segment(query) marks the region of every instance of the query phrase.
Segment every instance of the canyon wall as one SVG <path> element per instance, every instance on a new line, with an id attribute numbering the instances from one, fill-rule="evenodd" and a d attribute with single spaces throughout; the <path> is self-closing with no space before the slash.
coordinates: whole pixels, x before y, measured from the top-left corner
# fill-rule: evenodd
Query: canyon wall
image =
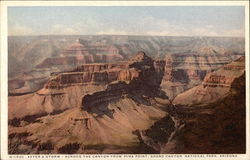
<path id="1" fill-rule="evenodd" d="M 164 68 L 164 75 L 162 80 L 161 85 L 162 90 L 164 90 L 169 98 L 172 99 L 176 96 L 184 91 L 194 87 L 200 84 L 203 80 L 205 76 L 211 72 L 216 70 L 226 64 L 227 64 L 240 57 L 242 55 L 238 55 L 234 57 L 229 57 L 225 55 L 217 54 L 213 53 L 215 54 L 199 54 L 189 55 L 175 54 L 167 56 L 165 61 L 166 64 Z"/>
<path id="2" fill-rule="evenodd" d="M 160 83 L 155 83 L 155 70 L 153 60 L 147 56 L 144 52 L 139 52 L 137 55 L 126 62 L 128 68 L 118 70 L 120 76 L 106 85 L 101 85 L 105 76 L 108 81 L 108 75 L 104 76 L 107 66 L 97 67 L 93 73 L 101 73 L 101 82 L 96 85 L 89 84 L 81 88 L 84 83 L 83 75 L 93 69 L 92 67 L 88 68 L 82 66 L 62 79 L 65 73 L 55 73 L 55 78 L 60 77 L 60 82 L 56 88 L 51 86 L 54 77 L 48 81 L 43 89 L 34 94 L 24 96 L 20 96 L 24 101 L 19 99 L 9 105 L 10 120 L 9 131 L 10 142 L 9 149 L 10 153 L 83 153 L 140 153 L 140 151 L 134 150 L 140 143 L 133 131 L 146 129 L 159 119 L 168 115 L 164 110 L 165 106 L 170 104 L 169 100 L 161 92 L 159 88 Z M 74 101 L 77 99 L 81 100 L 81 104 L 75 107 L 67 101 Z M 30 106 L 35 108 L 23 108 L 18 102 L 23 104 L 29 101 Z M 85 87 L 89 87 L 96 90 L 84 92 Z M 106 86 L 101 89 L 96 89 L 92 86 Z M 22 108 L 22 115 L 15 113 Z M 105 149 L 93 147 L 96 146 L 105 146 Z M 68 108 L 62 108 L 68 105 L 72 105 Z M 55 110 L 59 105 L 61 110 Z M 68 147 L 75 146 L 73 150 Z M 137 74 L 131 74 L 133 70 Z M 32 105 L 33 100 L 36 104 Z M 43 130 L 38 132 L 39 128 Z M 40 103 L 46 105 L 38 105 Z M 94 79 L 87 79 L 92 81 Z M 52 99 L 46 100 L 50 97 Z"/>
<path id="3" fill-rule="evenodd" d="M 21 96 L 17 96 L 17 95 L 9 97 L 9 110 L 10 108 L 9 117 L 10 119 L 23 117 L 43 113 L 50 113 L 59 110 L 63 110 L 68 108 L 79 107 L 81 102 L 80 100 L 84 95 L 100 91 L 108 87 L 109 83 L 124 82 L 128 84 L 135 80 L 139 80 L 143 83 L 138 85 L 147 85 L 155 87 L 158 89 L 160 80 L 157 80 L 155 75 L 157 75 L 154 66 L 154 61 L 150 58 L 143 52 L 139 52 L 139 53 L 128 61 L 124 62 L 116 63 L 90 64 L 83 65 L 78 67 L 72 71 L 68 72 L 55 72 L 51 74 L 51 78 L 46 82 L 43 88 L 33 93 Z M 18 111 L 25 106 L 26 110 L 23 111 L 22 114 L 18 115 Z M 24 101 L 20 100 L 22 99 L 27 99 Z"/>
<path id="4" fill-rule="evenodd" d="M 238 58 L 245 54 L 244 47 L 244 38 L 183 37 L 106 36 L 34 36 L 30 37 L 9 37 L 9 71 L 8 76 L 9 80 L 8 115 L 9 153 L 14 154 L 43 154 L 60 153 L 64 154 L 113 153 L 230 153 L 244 153 L 245 97 L 244 57 Z M 150 57 L 143 52 L 136 52 L 142 50 L 149 53 Z"/>
<path id="5" fill-rule="evenodd" d="M 14 37 L 10 36 L 8 40 L 8 74 L 9 86 L 8 90 L 11 95 L 18 95 L 38 91 L 53 72 L 71 71 L 80 65 L 92 63 L 107 63 L 127 60 L 133 56 L 138 50 L 142 50 L 148 53 L 152 58 L 162 60 L 168 55 L 172 54 L 197 55 L 206 54 L 231 57 L 235 60 L 239 54 L 244 54 L 244 38 L 227 38 L 205 37 L 181 37 L 133 36 L 30 36 Z M 172 83 L 172 88 L 176 90 L 176 93 L 186 87 L 176 87 Z M 25 81 L 25 85 L 20 85 L 19 81 L 23 81 L 28 76 L 33 78 Z M 168 96 L 173 97 L 177 94 L 174 93 Z M 38 78 L 42 80 L 44 81 L 37 81 Z"/>
<path id="6" fill-rule="evenodd" d="M 163 60 L 153 60 L 143 52 L 139 52 L 127 61 L 116 63 L 98 63 L 81 65 L 69 71 L 52 73 L 49 79 L 42 88 L 34 93 L 18 96 L 9 96 L 8 116 L 9 120 L 9 153 L 15 154 L 22 153 L 30 154 L 35 153 L 47 154 L 52 153 L 71 153 L 82 154 L 93 153 L 97 154 L 102 153 L 208 153 L 244 153 L 245 110 L 245 58 L 241 57 L 231 63 L 223 65 L 232 59 L 208 55 L 173 55 Z M 162 87 L 164 83 L 169 83 L 182 86 L 178 91 L 173 93 L 173 87 L 167 90 Z M 184 91 L 195 84 L 195 88 Z M 22 81 L 17 81 L 18 85 L 23 85 Z M 179 94 L 177 96 L 171 99 L 171 95 Z"/>
<path id="7" fill-rule="evenodd" d="M 246 81 L 244 65 L 245 61 L 245 57 L 240 57 L 240 58 L 229 64 L 222 66 L 219 70 L 212 72 L 206 76 L 202 84 L 198 86 L 202 91 L 202 95 L 192 92 L 190 93 L 193 89 L 186 91 L 179 95 L 174 99 L 173 104 L 167 107 L 167 111 L 170 116 L 167 116 L 156 122 L 148 130 L 137 130 L 137 135 L 142 143 L 153 149 L 156 153 L 169 154 L 242 154 L 246 153 L 246 95 Z M 216 94 L 212 99 L 210 94 Z"/>
<path id="8" fill-rule="evenodd" d="M 194 105 L 186 106 L 180 106 L 176 105 L 172 110 L 173 116 L 181 123 L 176 127 L 177 129 L 172 139 L 162 147 L 160 153 L 165 153 L 206 154 L 208 153 L 213 154 L 242 154 L 246 153 L 246 95 L 245 91 L 246 87 L 245 82 L 245 73 L 242 73 L 240 76 L 236 77 L 232 82 L 228 91 L 226 95 L 221 98 L 216 98 L 216 100 L 210 103 L 203 105 L 198 105 L 195 102 Z"/>
<path id="9" fill-rule="evenodd" d="M 204 104 L 211 103 L 223 97 L 224 96 L 229 92 L 231 85 L 235 79 L 242 75 L 245 71 L 245 57 L 241 57 L 229 64 L 227 64 L 222 67 L 218 70 L 214 72 L 208 73 L 204 79 L 201 85 L 199 85 L 181 94 L 177 95 L 177 97 L 173 100 L 173 104 L 188 105 Z"/>

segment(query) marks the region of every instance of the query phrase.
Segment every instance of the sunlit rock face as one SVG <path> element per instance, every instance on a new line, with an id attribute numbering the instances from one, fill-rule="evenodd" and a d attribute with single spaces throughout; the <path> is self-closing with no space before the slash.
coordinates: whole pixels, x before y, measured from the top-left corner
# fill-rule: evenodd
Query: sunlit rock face
<path id="1" fill-rule="evenodd" d="M 208 37 L 179 37 L 135 36 L 90 36 L 80 36 L 30 36 L 14 37 L 10 36 L 8 40 L 8 77 L 9 83 L 8 90 L 10 95 L 25 94 L 39 90 L 48 79 L 53 72 L 71 71 L 80 65 L 92 63 L 107 63 L 127 60 L 133 56 L 139 50 L 143 50 L 151 57 L 160 61 L 165 59 L 166 55 L 175 54 L 191 55 L 194 54 L 199 55 L 203 54 L 226 56 L 233 59 L 237 59 L 237 56 L 244 54 L 244 38 L 230 38 Z M 183 90 L 184 87 L 178 87 L 179 84 L 171 84 L 176 93 Z M 169 92 L 169 97 L 175 97 L 175 93 L 171 94 Z M 18 83 L 18 81 L 26 81 L 22 84 Z"/>
<path id="2" fill-rule="evenodd" d="M 169 154 L 242 154 L 246 153 L 246 93 L 245 60 L 244 56 L 230 63 L 223 66 L 218 70 L 208 74 L 200 85 L 184 92 L 178 95 L 167 108 L 169 115 L 156 122 L 148 130 L 138 130 L 137 134 L 140 140 L 149 147 L 153 149 L 156 153 Z"/>
<path id="3" fill-rule="evenodd" d="M 232 153 L 230 149 L 234 149 L 235 153 L 244 153 L 244 111 L 245 107 L 244 100 L 244 58 L 238 58 L 244 54 L 244 40 L 235 38 L 231 39 L 218 38 L 186 37 L 167 37 L 119 36 L 91 36 L 83 37 L 75 43 L 76 36 L 63 38 L 59 36 L 48 39 L 38 40 L 29 47 L 29 42 L 23 41 L 28 47 L 24 47 L 17 61 L 11 61 L 16 63 L 16 68 L 22 67 L 26 69 L 10 75 L 9 84 L 8 110 L 9 128 L 9 153 L 16 154 L 25 153 L 29 154 L 72 153 L 80 154 L 97 153 Z M 24 59 L 32 60 L 31 51 L 37 50 L 36 60 L 24 65 Z M 40 50 L 46 44 L 48 48 Z M 13 59 L 16 56 L 9 56 Z M 30 42 L 34 41 L 31 37 Z"/>
<path id="4" fill-rule="evenodd" d="M 241 57 L 231 63 L 225 65 L 216 71 L 207 74 L 201 84 L 183 93 L 178 95 L 174 100 L 173 103 L 176 104 L 185 105 L 189 105 L 204 104 L 211 103 L 225 96 L 229 91 L 234 80 L 243 75 L 245 71 L 245 57 Z"/>
<path id="5" fill-rule="evenodd" d="M 154 61 L 143 52 L 138 52 L 136 56 L 125 62 L 114 64 L 83 65 L 70 72 L 57 73 L 47 82 L 43 88 L 35 93 L 19 96 L 13 96 L 9 98 L 9 129 L 10 143 L 9 147 L 10 153 L 22 152 L 29 153 L 122 153 L 138 153 L 141 152 L 132 149 L 139 146 L 140 142 L 134 132 L 136 130 L 148 129 L 154 122 L 168 115 L 164 110 L 167 105 L 171 103 L 159 88 L 160 82 L 155 80 L 156 70 L 154 66 Z M 20 144 L 29 141 L 28 145 L 23 144 L 29 149 L 23 150 L 22 145 L 13 146 L 16 140 Z M 92 149 L 87 149 L 94 145 L 103 145 L 108 147 L 104 150 L 98 148 Z M 71 145 L 75 146 L 74 152 L 69 149 Z M 42 132 L 38 131 L 40 128 L 44 128 Z M 20 134 L 25 136 L 15 136 Z"/>
<path id="6" fill-rule="evenodd" d="M 161 85 L 162 89 L 166 92 L 170 99 L 172 99 L 180 93 L 195 86 L 196 86 L 201 83 L 207 74 L 215 70 L 216 70 L 226 64 L 231 62 L 236 59 L 240 57 L 240 55 L 233 57 L 222 55 L 216 52 L 209 53 L 205 52 L 205 53 L 201 52 L 201 54 L 190 55 L 186 55 L 176 54 L 167 56 L 165 62 L 164 74 Z"/>

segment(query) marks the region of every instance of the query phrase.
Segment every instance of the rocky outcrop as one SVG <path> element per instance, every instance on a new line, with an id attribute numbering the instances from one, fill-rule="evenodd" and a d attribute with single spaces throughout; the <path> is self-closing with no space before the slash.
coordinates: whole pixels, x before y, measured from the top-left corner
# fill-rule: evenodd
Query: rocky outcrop
<path id="1" fill-rule="evenodd" d="M 86 64 L 75 67 L 77 68 L 73 71 L 80 72 L 90 72 L 101 71 L 111 69 L 117 68 L 121 69 L 125 69 L 129 67 L 128 66 L 126 62 L 118 62 L 114 63 L 102 63 Z"/>
<path id="2" fill-rule="evenodd" d="M 80 39 L 78 39 L 77 42 L 76 42 L 72 44 L 67 48 L 61 51 L 63 52 L 60 54 L 66 54 L 67 56 L 67 54 L 71 55 L 69 54 L 74 55 L 80 54 L 84 55 L 89 54 L 89 52 L 87 46 L 84 46 L 84 45 Z"/>
<path id="3" fill-rule="evenodd" d="M 10 119 L 23 117 L 37 114 L 42 113 L 49 113 L 53 112 L 57 110 L 63 110 L 69 108 L 79 107 L 81 100 L 82 96 L 95 92 L 101 91 L 106 88 L 108 84 L 118 82 L 124 82 L 128 84 L 134 80 L 140 80 L 144 84 L 154 87 L 158 85 L 160 80 L 157 80 L 155 76 L 157 74 L 154 67 L 153 60 L 147 56 L 143 52 L 139 52 L 137 55 L 130 60 L 126 62 L 114 63 L 94 64 L 90 64 L 82 65 L 70 72 L 58 72 L 52 73 L 51 78 L 47 82 L 42 89 L 39 90 L 35 93 L 24 96 L 16 97 L 18 96 L 10 97 L 9 100 L 9 107 L 11 111 L 9 115 Z M 22 105 L 26 105 L 29 103 L 31 104 L 27 106 L 27 112 L 24 112 L 18 116 L 17 111 L 23 107 Z M 25 101 L 21 101 L 19 99 L 28 99 Z M 17 103 L 17 99 L 20 102 Z"/>
<path id="4" fill-rule="evenodd" d="M 242 75 L 245 71 L 245 59 L 244 57 L 240 57 L 240 58 L 233 62 L 224 66 L 218 70 L 210 73 L 206 75 L 202 84 L 195 87 L 183 93 L 178 95 L 173 101 L 174 104 L 187 105 L 205 104 L 214 102 L 223 97 L 228 93 L 232 84 L 235 79 Z"/>
<path id="5" fill-rule="evenodd" d="M 154 85 L 157 80 L 155 76 L 157 74 L 154 67 L 154 62 L 150 57 L 146 56 L 144 52 L 139 52 L 137 55 L 126 62 L 122 62 L 106 64 L 88 64 L 77 67 L 74 71 L 63 73 L 54 73 L 52 78 L 45 84 L 45 89 L 61 89 L 59 88 L 75 85 L 80 85 L 88 83 L 93 84 L 106 84 L 110 83 L 114 81 L 132 81 L 133 79 L 144 78 L 145 83 Z"/>
<path id="6" fill-rule="evenodd" d="M 223 66 L 224 65 L 229 63 L 234 60 L 236 60 L 231 57 L 225 56 L 226 55 L 221 55 L 216 52 L 210 48 L 208 48 L 203 49 L 205 53 L 200 55 L 196 54 L 187 55 L 177 54 L 170 55 L 166 57 L 166 64 L 164 70 L 164 75 L 162 80 L 161 87 L 166 93 L 170 99 L 172 99 L 179 94 L 186 90 L 194 87 L 198 85 L 202 82 L 206 75 L 207 74 Z M 224 66 L 227 67 L 231 67 L 229 66 Z M 216 76 L 213 77 L 216 79 Z"/>
<path id="7" fill-rule="evenodd" d="M 139 52 L 130 60 L 117 63 L 93 64 L 82 65 L 70 71 L 53 73 L 44 88 L 35 93 L 19 96 L 9 96 L 9 153 L 15 154 L 22 153 L 32 154 L 37 153 L 45 154 L 54 153 L 74 153 L 78 154 L 89 153 L 213 153 L 244 153 L 245 113 L 245 95 L 244 58 L 240 58 L 214 72 L 209 72 L 206 76 L 201 72 L 195 70 L 198 66 L 206 71 L 210 69 L 205 62 L 193 62 L 196 58 L 201 59 L 201 55 L 183 62 L 183 56 L 178 63 L 178 57 L 173 61 L 154 61 L 143 52 Z M 161 89 L 163 81 L 181 86 L 175 92 L 183 91 L 195 83 L 199 83 L 203 79 L 202 83 L 193 89 L 186 91 L 170 101 Z M 191 69 L 187 69 L 190 62 Z"/>
<path id="8" fill-rule="evenodd" d="M 246 106 L 245 79 L 245 73 L 234 79 L 228 92 L 226 96 L 215 101 L 202 106 L 196 104 L 189 106 L 175 106 L 172 110 L 172 112 L 176 118 L 183 123 L 177 127 L 178 129 L 172 141 L 161 148 L 161 153 L 167 153 L 204 154 L 210 153 L 215 154 L 244 154 L 246 151 L 246 114 L 245 110 Z"/>
<path id="9" fill-rule="evenodd" d="M 44 106 L 47 114 L 31 116 L 28 122 L 27 117 L 12 120 L 9 130 L 10 140 L 9 150 L 13 153 L 94 153 L 126 153 L 139 153 L 142 151 L 132 150 L 139 146 L 140 142 L 133 131 L 138 130 L 144 130 L 151 126 L 157 120 L 168 115 L 164 110 L 165 106 L 170 104 L 169 100 L 159 89 L 160 83 L 154 83 L 154 78 L 155 70 L 153 60 L 147 56 L 144 52 L 139 52 L 137 55 L 127 62 L 128 68 L 119 70 L 116 80 L 108 82 L 108 75 L 105 67 L 98 67 L 99 71 L 92 72 L 95 81 L 100 80 L 97 86 L 106 80 L 108 84 L 102 89 L 87 92 L 82 91 L 85 87 L 76 90 L 78 86 L 68 86 L 79 82 L 84 83 L 83 74 L 89 74 L 90 72 L 59 73 L 54 77 L 59 78 L 60 88 L 46 88 L 52 92 L 46 94 L 45 90 L 38 91 L 36 96 L 47 98 L 51 98 L 51 102 L 45 100 L 41 103 L 48 103 Z M 75 101 L 77 97 L 81 100 L 80 106 L 76 107 L 65 108 L 66 110 L 56 112 L 52 112 L 57 107 L 63 108 L 68 101 Z M 20 131 L 27 133 L 22 137 L 18 136 Z M 82 66 L 76 70 L 89 70 Z M 39 97 L 33 107 L 38 106 Z M 43 130 L 38 132 L 38 128 L 43 128 Z M 100 146 L 107 146 L 102 150 Z M 23 146 L 30 149 L 24 150 Z M 95 77 L 95 73 L 101 77 Z M 26 97 L 26 101 L 30 98 L 31 97 Z M 61 86 L 63 84 L 67 84 L 67 86 Z M 93 85 L 88 87 L 93 89 Z M 75 91 L 70 92 L 70 88 Z M 40 108 L 40 110 L 44 111 L 44 108 Z M 12 117 L 17 116 L 12 113 Z M 29 110 L 29 116 L 31 111 L 35 110 Z M 12 145 L 16 142 L 16 146 Z M 88 80 L 94 81 L 89 78 Z M 98 146 L 93 148 L 94 145 Z"/>
<path id="10" fill-rule="evenodd" d="M 143 52 L 139 52 L 135 57 L 131 58 L 128 62 L 129 66 L 129 70 L 122 70 L 118 76 L 118 82 L 115 81 L 107 86 L 107 89 L 104 91 L 97 92 L 92 95 L 88 95 L 84 96 L 83 101 L 83 108 L 89 112 L 91 108 L 100 105 L 102 105 L 109 102 L 115 101 L 120 98 L 124 97 L 131 97 L 135 102 L 139 94 L 148 97 L 156 97 L 167 98 L 160 94 L 161 93 L 159 89 L 159 84 L 153 82 L 157 82 L 155 75 L 156 75 L 155 69 L 153 64 L 153 60 L 149 57 Z M 127 83 L 123 82 L 126 81 Z M 132 70 L 133 72 L 130 71 Z M 139 103 L 141 102 L 136 102 Z M 150 103 L 152 102 L 147 102 Z"/>
<path id="11" fill-rule="evenodd" d="M 17 73 L 11 77 L 9 83 L 10 83 L 9 88 L 10 95 L 20 95 L 30 93 L 38 90 L 44 85 L 44 81 L 37 84 L 35 79 L 40 78 L 48 79 L 50 75 L 46 72 L 54 72 L 71 71 L 78 66 L 84 64 L 97 63 L 114 62 L 123 60 L 125 58 L 119 54 L 119 50 L 115 46 L 107 44 L 106 45 L 98 44 L 93 44 L 83 40 L 79 39 L 78 38 L 77 42 L 73 42 L 72 44 L 66 44 L 56 49 L 55 45 L 56 41 L 52 41 L 49 45 L 50 51 L 46 52 L 45 57 L 41 56 L 42 54 L 36 56 L 36 57 L 43 57 L 39 59 L 32 59 L 29 63 L 32 63 L 32 67 L 29 71 L 25 64 L 20 68 L 28 70 L 20 73 L 17 71 L 11 71 L 11 73 Z M 29 80 L 29 82 L 24 82 L 29 86 L 24 86 L 20 85 L 19 88 L 13 88 L 16 84 L 16 79 L 23 82 L 23 76 L 19 74 L 28 74 L 28 76 L 34 76 L 32 80 Z M 47 43 L 50 40 L 45 40 L 41 42 L 37 41 L 36 43 L 43 45 Z M 11 61 L 15 61 L 14 57 L 10 56 Z M 29 59 L 34 55 L 29 55 L 31 56 L 26 58 Z M 19 64 L 17 60 L 14 65 Z M 31 62 L 36 61 L 35 65 Z M 59 43 L 65 43 L 63 40 Z M 34 47 L 35 49 L 40 49 L 38 48 Z M 34 46 L 30 46 L 31 48 Z"/>
<path id="12" fill-rule="evenodd" d="M 123 60 L 123 56 L 118 54 L 119 50 L 114 47 L 110 46 L 103 46 L 95 45 L 93 46 L 87 42 L 80 40 L 78 40 L 78 41 L 72 44 L 67 48 L 62 50 L 59 56 L 57 57 L 49 57 L 47 58 L 41 63 L 36 66 L 38 68 L 49 68 L 60 65 L 71 65 L 78 66 L 82 64 L 86 64 L 100 62 L 100 63 L 109 62 L 113 62 Z M 83 44 L 81 43 L 85 43 L 85 45 Z"/>
<path id="13" fill-rule="evenodd" d="M 139 77 L 139 72 L 134 69 L 128 69 L 124 70 L 118 69 L 114 69 L 110 70 L 106 70 L 98 72 L 76 72 L 62 73 L 52 78 L 46 83 L 44 87 L 47 89 L 59 89 L 65 87 L 76 85 L 90 84 L 103 85 L 107 84 L 114 81 L 130 81 L 134 79 Z"/>
<path id="14" fill-rule="evenodd" d="M 35 79 L 43 77 L 44 79 L 48 79 L 51 72 L 61 72 L 70 71 L 80 65 L 88 63 L 108 63 L 126 60 L 133 56 L 138 50 L 142 50 L 148 53 L 153 59 L 164 59 L 166 55 L 175 54 L 191 55 L 194 54 L 198 55 L 209 54 L 219 57 L 226 56 L 235 60 L 240 55 L 244 55 L 244 38 L 230 38 L 202 37 L 182 37 L 132 36 L 109 36 L 105 35 L 101 36 L 78 36 L 38 36 L 28 37 L 24 36 L 20 37 L 9 37 L 8 50 L 9 51 L 8 55 L 8 79 L 11 80 L 18 79 L 23 81 L 23 76 L 19 74 L 27 74 Z M 38 84 L 30 80 L 27 87 L 12 88 L 12 84 L 9 85 L 9 91 L 14 94 L 23 94 L 36 91 L 38 87 L 43 86 L 44 82 Z M 164 90 L 169 91 L 173 88 L 173 90 L 183 90 L 183 87 L 174 87 L 176 85 L 168 81 L 169 84 L 163 85 Z M 179 92 L 174 92 L 173 97 Z M 15 83 L 14 81 L 9 81 L 9 83 Z M 168 88 L 169 85 L 173 87 Z M 210 61 L 213 61 L 213 57 Z"/>
<path id="15" fill-rule="evenodd" d="M 200 101 L 201 97 L 193 93 L 185 94 L 189 92 L 189 91 L 184 92 L 183 95 L 190 95 L 184 100 L 190 102 L 187 106 L 182 101 L 178 104 L 179 100 L 177 100 L 178 96 L 173 101 L 174 105 L 167 106 L 167 111 L 170 115 L 158 121 L 150 128 L 146 130 L 137 132 L 137 135 L 143 144 L 144 144 L 155 150 L 156 153 L 169 154 L 175 153 L 176 154 L 242 154 L 246 153 L 246 93 L 246 86 L 244 66 L 244 56 L 235 61 L 208 75 L 204 80 L 204 84 L 213 83 L 213 85 L 208 85 L 204 88 L 210 88 L 210 91 L 221 91 L 223 92 L 223 88 L 228 88 L 227 93 L 221 96 L 220 92 L 214 98 L 207 102 L 204 98 Z M 227 76 L 218 76 L 215 78 L 210 76 L 218 73 L 223 74 Z M 232 75 L 235 77 L 231 80 L 227 80 L 227 77 Z M 210 96 L 208 92 L 202 96 Z M 224 85 L 227 81 L 230 86 Z M 230 71 L 227 70 L 230 65 Z M 231 66 L 235 66 L 232 69 Z"/>
<path id="16" fill-rule="evenodd" d="M 36 66 L 36 68 L 51 68 L 53 66 L 61 66 L 59 65 L 63 66 L 63 65 L 65 66 L 70 65 L 75 66 L 80 65 L 86 63 L 93 63 L 94 61 L 92 56 L 90 55 L 85 55 L 81 57 L 65 57 L 49 58 L 45 59 L 44 61 Z"/>

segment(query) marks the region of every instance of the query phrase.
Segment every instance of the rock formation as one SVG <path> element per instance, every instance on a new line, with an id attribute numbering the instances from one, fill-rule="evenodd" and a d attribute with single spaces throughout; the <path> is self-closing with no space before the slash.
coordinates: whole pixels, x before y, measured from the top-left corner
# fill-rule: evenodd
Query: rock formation
<path id="1" fill-rule="evenodd" d="M 107 63 L 127 60 L 133 56 L 133 54 L 140 50 L 146 51 L 153 59 L 164 59 L 168 55 L 172 54 L 189 55 L 213 55 L 209 62 L 209 64 L 219 67 L 218 65 L 210 63 L 218 58 L 215 57 L 231 57 L 233 61 L 240 55 L 244 55 L 244 38 L 227 38 L 205 37 L 158 37 L 153 36 L 149 37 L 139 36 L 103 36 L 38 36 L 27 37 L 25 36 L 19 37 L 9 37 L 8 50 L 8 66 L 9 91 L 10 95 L 25 94 L 39 90 L 49 77 L 51 72 L 60 72 L 71 71 L 77 66 L 90 63 Z M 188 88 L 193 87 L 193 85 L 188 86 L 184 85 L 184 86 L 167 81 L 163 86 L 167 93 L 172 87 L 174 91 L 173 93 L 169 92 L 168 95 L 170 98 L 175 97 L 177 93 L 181 92 Z M 25 86 L 20 86 L 19 88 L 15 88 L 16 79 L 22 81 L 26 76 L 33 77 L 33 79 L 29 79 Z M 45 79 L 42 81 L 35 81 L 38 79 Z M 194 70 L 200 70 L 198 68 Z"/>
<path id="2" fill-rule="evenodd" d="M 241 154 L 246 153 L 246 114 L 245 109 L 246 105 L 245 100 L 246 96 L 245 91 L 245 75 L 243 72 L 240 76 L 235 78 L 231 84 L 230 89 L 227 95 L 220 99 L 218 99 L 212 103 L 210 103 L 200 107 L 196 105 L 185 108 L 185 106 L 177 106 L 173 109 L 173 113 L 175 113 L 176 118 L 180 120 L 182 124 L 177 127 L 178 128 L 173 139 L 168 143 L 161 148 L 161 153 L 194 153 L 205 154 L 209 153 L 216 154 Z"/>
<path id="3" fill-rule="evenodd" d="M 20 56 L 17 61 L 17 66 L 21 66 L 25 69 L 10 73 L 9 80 L 8 114 L 9 126 L 8 130 L 9 138 L 8 144 L 9 154 L 42 154 L 75 153 L 79 154 L 90 153 L 236 153 L 244 153 L 245 146 L 244 141 L 245 126 L 244 57 L 238 58 L 244 54 L 244 42 L 241 38 L 163 37 L 121 36 L 83 36 L 75 43 L 76 37 L 59 37 L 43 37 L 36 40 L 32 37 L 23 41 L 26 46 L 21 49 Z M 27 59 L 32 60 L 30 52 L 43 46 L 35 47 L 39 44 L 48 44 L 46 55 L 42 55 L 42 49 L 36 61 L 29 66 L 22 63 Z M 133 51 L 140 49 L 148 51 L 154 60 L 141 51 L 134 55 Z M 16 52 L 8 58 L 13 59 L 17 56 Z M 30 47 L 28 43 L 35 41 Z"/>
<path id="4" fill-rule="evenodd" d="M 235 79 L 242 75 L 245 71 L 245 59 L 244 57 L 240 57 L 240 58 L 233 62 L 229 64 L 224 65 L 223 67 L 218 70 L 214 72 L 208 73 L 204 79 L 204 80 L 201 85 L 199 85 L 185 92 L 180 94 L 173 100 L 173 104 L 183 105 L 187 105 L 187 106 L 191 105 L 204 104 L 211 103 L 215 101 L 216 101 L 224 96 L 229 92 L 231 85 Z"/>
<path id="5" fill-rule="evenodd" d="M 105 64 L 94 67 L 89 65 L 81 66 L 69 73 L 58 73 L 46 83 L 43 89 L 34 94 L 30 94 L 16 97 L 10 100 L 9 109 L 9 129 L 10 143 L 9 147 L 10 153 L 108 153 L 129 153 L 140 143 L 133 131 L 140 129 L 146 129 L 152 125 L 155 121 L 167 115 L 164 110 L 165 106 L 171 104 L 164 94 L 160 91 L 159 82 L 155 80 L 155 70 L 153 60 L 147 56 L 143 52 L 139 52 L 137 55 L 122 65 Z M 110 66 L 110 70 L 114 69 L 117 74 L 116 78 L 112 75 L 110 80 L 107 70 Z M 94 145 L 103 146 L 108 146 L 103 150 L 94 147 Z M 76 146 L 75 150 L 71 151 L 69 146 Z M 91 70 L 93 78 L 87 78 Z M 38 132 L 39 128 L 43 128 L 43 131 Z M 134 150 L 135 154 L 142 152 Z M 19 145 L 13 146 L 15 142 Z M 76 104 L 80 100 L 80 105 Z M 55 81 L 59 84 L 54 85 Z"/>
<path id="6" fill-rule="evenodd" d="M 207 75 L 204 81 L 200 86 L 204 89 L 213 93 L 217 92 L 216 97 L 206 99 L 206 97 L 210 97 L 210 93 L 203 94 L 202 97 L 193 92 L 187 91 L 177 96 L 173 101 L 174 105 L 169 106 L 167 110 L 171 118 L 168 116 L 156 122 L 149 130 L 139 131 L 137 135 L 143 143 L 155 150 L 158 153 L 204 154 L 239 154 L 246 153 L 246 111 L 245 113 L 246 101 L 245 85 L 244 56 L 231 63 L 226 65 L 225 65 L 220 69 Z M 184 99 L 181 98 L 185 96 L 189 96 Z M 222 89 L 226 87 L 226 91 Z"/>
<path id="7" fill-rule="evenodd" d="M 170 55 L 166 57 L 166 64 L 164 70 L 164 75 L 162 80 L 161 87 L 166 93 L 170 99 L 172 99 L 179 94 L 183 92 L 200 84 L 203 80 L 206 74 L 211 73 L 209 72 L 213 71 L 234 60 L 236 60 L 231 57 L 230 57 L 223 55 L 219 55 L 215 53 L 211 54 L 204 54 L 196 55 L 198 54 L 192 55 L 186 55 L 176 54 Z M 213 51 L 210 48 L 209 53 Z M 236 57 L 239 58 L 240 56 Z"/>

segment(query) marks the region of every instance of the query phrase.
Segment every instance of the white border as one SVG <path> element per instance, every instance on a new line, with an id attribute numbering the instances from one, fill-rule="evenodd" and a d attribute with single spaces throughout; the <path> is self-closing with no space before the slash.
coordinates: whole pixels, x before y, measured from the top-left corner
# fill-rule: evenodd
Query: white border
<path id="1" fill-rule="evenodd" d="M 1 81 L 0 85 L 1 89 L 0 101 L 1 105 L 1 159 L 5 160 L 10 159 L 26 159 L 24 160 L 33 159 L 58 159 L 62 160 L 71 159 L 94 159 L 98 160 L 102 159 L 125 159 L 123 160 L 132 159 L 140 160 L 145 159 L 168 159 L 167 153 L 164 158 L 160 157 L 158 158 L 154 157 L 150 154 L 144 154 L 139 157 L 133 156 L 135 157 L 127 157 L 126 155 L 122 155 L 122 158 L 115 157 L 115 155 L 107 155 L 107 154 L 96 156 L 98 155 L 76 155 L 75 154 L 76 158 L 68 158 L 64 155 L 56 154 L 58 155 L 20 155 L 17 157 L 9 158 L 7 151 L 7 140 L 8 136 L 7 132 L 8 128 L 7 123 L 7 117 L 8 113 L 7 109 L 8 104 L 7 77 L 8 77 L 7 72 L 8 71 L 7 64 L 8 57 L 7 54 L 7 28 L 7 7 L 10 6 L 245 6 L 245 38 L 246 72 L 246 125 L 247 135 L 246 154 L 235 154 L 230 157 L 221 157 L 218 154 L 217 157 L 209 157 L 209 155 L 200 154 L 196 155 L 189 155 L 192 157 L 187 157 L 186 158 L 187 154 L 181 154 L 182 158 L 176 157 L 181 155 L 173 154 L 171 159 L 203 159 L 216 160 L 214 159 L 223 160 L 244 160 L 250 160 L 250 156 L 249 154 L 250 150 L 249 135 L 249 125 L 250 119 L 249 115 L 250 111 L 249 106 L 249 54 L 249 5 L 248 1 L 0 1 L 1 3 L 0 13 L 1 25 L 1 41 L 0 45 L 1 49 L 1 53 L 0 57 L 1 63 Z M 59 158 L 54 157 L 52 156 L 59 156 Z M 108 158 L 105 156 L 109 156 Z"/>

